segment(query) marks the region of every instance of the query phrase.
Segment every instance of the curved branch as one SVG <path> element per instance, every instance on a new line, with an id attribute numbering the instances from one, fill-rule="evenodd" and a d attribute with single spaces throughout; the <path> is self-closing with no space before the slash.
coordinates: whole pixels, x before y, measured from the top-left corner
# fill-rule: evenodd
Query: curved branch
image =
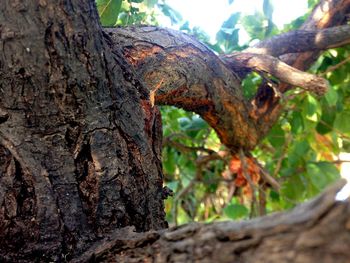
<path id="1" fill-rule="evenodd" d="M 147 26 L 145 27 L 134 27 L 107 29 L 105 31 L 115 45 L 116 50 L 121 48 L 125 56 L 135 69 L 150 91 L 152 97 L 158 105 L 173 105 L 199 114 L 215 129 L 223 143 L 233 150 L 238 148 L 251 149 L 256 145 L 260 138 L 259 130 L 255 125 L 256 121 L 249 116 L 250 106 L 244 98 L 240 86 L 239 80 L 233 72 L 207 47 L 188 35 L 174 30 Z"/>
<path id="2" fill-rule="evenodd" d="M 294 63 L 289 56 L 283 56 L 281 61 L 268 55 L 244 53 L 236 53 L 225 57 L 224 62 L 205 46 L 193 38 L 183 33 L 168 29 L 147 26 L 145 27 L 136 27 L 104 29 L 111 39 L 116 51 L 121 49 L 127 59 L 144 81 L 150 93 L 151 104 L 173 105 L 199 114 L 215 129 L 222 142 L 234 151 L 241 148 L 248 150 L 254 148 L 259 141 L 268 131 L 279 115 L 282 107 L 279 103 L 279 91 L 286 91 L 286 85 L 280 84 L 277 89 L 272 89 L 265 85 L 260 87 L 255 98 L 249 104 L 243 96 L 236 72 L 240 75 L 242 71 L 254 70 L 271 74 L 289 85 L 298 86 L 318 94 L 323 94 L 327 89 L 328 85 L 325 79 L 297 70 L 301 61 L 307 66 L 315 59 L 319 51 L 312 53 L 311 56 L 299 55 L 293 58 L 299 58 L 299 62 L 295 62 L 295 68 L 288 66 L 283 62 Z M 315 23 L 315 27 L 333 26 L 343 22 L 346 13 L 339 11 L 339 5 L 343 8 L 350 6 L 350 0 L 337 1 L 333 0 L 324 0 L 315 10 L 308 22 L 302 29 L 308 31 L 299 31 L 299 35 L 310 35 L 312 28 L 309 24 Z M 327 40 L 333 40 L 327 47 L 348 43 L 344 32 L 348 32 L 348 26 L 325 30 L 312 31 L 314 38 L 310 37 L 308 41 L 320 37 L 320 47 L 324 48 Z M 329 32 L 333 29 L 337 31 L 336 37 L 331 38 Z M 328 6 L 336 8 L 337 14 L 330 8 L 325 8 L 325 2 Z M 321 14 L 327 17 L 327 21 L 323 18 L 317 20 Z M 278 45 L 278 36 L 275 40 Z M 278 55 L 281 51 L 276 51 Z"/>
<path id="3" fill-rule="evenodd" d="M 327 89 L 328 85 L 325 79 L 297 70 L 270 56 L 245 53 L 235 53 L 225 58 L 225 63 L 205 46 L 193 38 L 183 33 L 169 29 L 147 26 L 143 27 L 111 28 L 105 30 L 115 45 L 122 48 L 124 55 L 137 71 L 150 91 L 152 104 L 154 100 L 159 105 L 173 105 L 199 114 L 215 129 L 223 143 L 233 150 L 241 148 L 252 149 L 257 144 L 261 137 L 259 125 L 265 125 L 257 121 L 256 115 L 251 114 L 251 106 L 243 97 L 238 79 L 232 71 L 238 71 L 244 69 L 266 72 L 289 84 L 302 87 L 318 94 L 323 94 Z"/>

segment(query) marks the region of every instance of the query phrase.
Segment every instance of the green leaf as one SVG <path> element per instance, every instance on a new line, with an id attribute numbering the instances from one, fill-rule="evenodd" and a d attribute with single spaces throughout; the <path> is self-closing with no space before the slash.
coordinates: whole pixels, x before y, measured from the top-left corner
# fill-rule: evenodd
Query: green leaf
<path id="1" fill-rule="evenodd" d="M 350 111 L 348 110 L 346 111 L 340 112 L 336 117 L 334 124 L 335 129 L 336 129 L 343 133 L 350 133 Z"/>
<path id="2" fill-rule="evenodd" d="M 172 7 L 166 4 L 160 4 L 158 5 L 161 10 L 165 16 L 169 17 L 172 23 L 175 24 L 179 23 L 182 19 L 182 17 L 180 13 L 172 8 Z"/>
<path id="3" fill-rule="evenodd" d="M 101 24 L 104 26 L 111 26 L 115 25 L 118 19 L 118 16 L 121 8 L 122 0 L 97 0 L 96 3 L 97 7 L 100 17 Z"/>
<path id="4" fill-rule="evenodd" d="M 270 197 L 272 201 L 276 202 L 280 201 L 280 194 L 277 192 L 273 190 L 271 190 L 270 193 Z"/>
<path id="5" fill-rule="evenodd" d="M 316 5 L 319 1 L 317 0 L 308 0 L 308 4 L 309 8 L 310 8 Z"/>
<path id="6" fill-rule="evenodd" d="M 191 120 L 187 117 L 182 117 L 178 119 L 179 124 L 181 129 L 184 130 L 186 130 L 189 125 L 190 127 L 190 124 Z"/>
<path id="7" fill-rule="evenodd" d="M 314 122 L 318 121 L 319 114 L 320 116 L 321 114 L 321 108 L 319 103 L 312 95 L 308 94 L 305 101 L 304 102 L 303 108 L 303 112 L 306 116 L 307 119 Z"/>
<path id="8" fill-rule="evenodd" d="M 324 111 L 323 109 L 322 111 L 322 115 L 320 121 L 317 125 L 316 128 L 317 132 L 321 134 L 325 134 L 333 130 L 333 127 L 334 121 L 336 117 L 336 112 L 334 107 L 325 107 Z"/>
<path id="9" fill-rule="evenodd" d="M 248 210 L 245 206 L 238 204 L 231 204 L 227 206 L 223 210 L 226 216 L 232 219 L 238 219 L 243 218 L 248 216 Z"/>
<path id="10" fill-rule="evenodd" d="M 173 192 L 177 191 L 179 184 L 179 182 L 177 181 L 170 181 L 172 182 L 168 182 L 166 183 L 167 187 L 168 187 L 173 191 L 175 191 Z"/>
<path id="11" fill-rule="evenodd" d="M 252 98 L 256 93 L 258 85 L 261 83 L 261 77 L 255 73 L 249 73 L 246 78 L 242 81 L 243 93 L 246 98 Z"/>
<path id="12" fill-rule="evenodd" d="M 262 39 L 266 36 L 265 35 L 264 21 L 266 21 L 265 17 L 260 12 L 256 12 L 254 15 L 250 15 L 242 17 L 241 22 L 244 28 L 252 39 Z"/>
<path id="13" fill-rule="evenodd" d="M 308 141 L 306 140 L 301 140 L 303 141 L 298 141 L 294 142 L 288 155 L 288 161 L 291 167 L 295 167 L 303 163 L 304 159 L 307 158 L 308 153 L 310 149 L 310 146 Z"/>
<path id="14" fill-rule="evenodd" d="M 148 8 L 153 8 L 158 2 L 158 0 L 144 0 L 144 2 Z"/>
<path id="15" fill-rule="evenodd" d="M 293 134 L 296 134 L 302 132 L 304 130 L 304 126 L 303 117 L 301 113 L 297 111 L 294 111 L 292 114 L 292 118 L 290 122 L 291 126 L 291 130 Z"/>
<path id="16" fill-rule="evenodd" d="M 295 148 L 294 146 L 294 153 L 301 157 L 305 156 L 305 153 L 310 149 L 310 145 L 308 141 L 307 140 L 303 140 L 294 144 Z"/>
<path id="17" fill-rule="evenodd" d="M 277 147 L 278 147 L 284 144 L 285 140 L 285 133 L 281 127 L 280 125 L 274 125 L 272 129 L 270 130 L 269 134 L 268 139 L 272 146 Z"/>
<path id="18" fill-rule="evenodd" d="M 331 86 L 325 95 L 325 98 L 329 106 L 335 106 L 337 102 L 338 98 L 338 94 L 335 89 Z"/>
<path id="19" fill-rule="evenodd" d="M 305 195 L 305 189 L 306 191 L 305 185 L 302 179 L 302 174 L 293 174 L 289 179 L 282 184 L 281 189 L 281 197 L 285 199 L 287 201 L 293 201 L 294 204 L 295 202 L 296 201 L 300 201 L 304 199 Z"/>
<path id="20" fill-rule="evenodd" d="M 198 132 L 204 129 L 209 127 L 207 123 L 200 117 L 197 115 L 196 115 L 191 118 L 185 117 L 179 118 L 179 122 L 181 130 L 185 131 L 187 134 L 188 135 L 193 138 L 198 134 Z"/>
<path id="21" fill-rule="evenodd" d="M 318 68 L 319 71 L 324 71 L 330 66 L 332 66 L 334 62 L 333 61 L 330 57 L 326 56 L 324 56 L 321 64 Z"/>
<path id="22" fill-rule="evenodd" d="M 141 3 L 145 0 L 130 0 L 131 2 L 136 3 Z"/>
<path id="23" fill-rule="evenodd" d="M 191 124 L 191 129 L 196 130 L 198 130 L 203 129 L 208 127 L 208 125 L 202 118 L 198 116 L 194 116 L 193 119 L 192 123 Z"/>
<path id="24" fill-rule="evenodd" d="M 331 74 L 329 78 L 329 82 L 333 85 L 341 85 L 347 77 L 349 72 L 348 70 L 341 68 L 331 73 Z"/>
<path id="25" fill-rule="evenodd" d="M 337 168 L 332 164 L 327 162 L 320 162 L 316 163 L 308 163 L 307 166 L 307 176 L 309 177 L 310 181 L 313 185 L 318 191 L 318 192 L 321 191 L 328 185 L 332 182 L 333 182 L 340 177 L 339 172 Z"/>
<path id="26" fill-rule="evenodd" d="M 175 173 L 176 169 L 176 163 L 177 155 L 174 149 L 166 148 L 168 150 L 164 151 L 163 152 L 163 163 L 164 171 L 168 174 L 172 175 Z"/>

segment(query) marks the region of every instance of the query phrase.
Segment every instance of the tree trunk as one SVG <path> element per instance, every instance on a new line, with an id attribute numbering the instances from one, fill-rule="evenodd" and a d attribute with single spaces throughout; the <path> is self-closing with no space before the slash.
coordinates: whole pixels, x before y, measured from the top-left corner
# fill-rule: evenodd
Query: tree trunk
<path id="1" fill-rule="evenodd" d="M 153 48 L 150 38 L 146 51 L 133 43 L 127 48 L 121 38 L 123 29 L 118 33 L 101 30 L 94 1 L 63 0 L 15 1 L 6 0 L 0 6 L 0 262 L 59 262 L 73 260 L 83 262 L 88 260 L 111 261 L 155 260 L 159 262 L 176 262 L 210 260 L 247 262 L 262 261 L 260 256 L 274 253 L 281 258 L 292 245 L 297 254 L 296 247 L 312 252 L 315 247 L 323 249 L 333 244 L 313 240 L 303 243 L 296 237 L 304 231 L 307 238 L 309 227 L 319 225 L 326 230 L 323 235 L 328 235 L 333 228 L 329 221 L 335 217 L 340 220 L 338 231 L 342 238 L 340 244 L 348 242 L 349 203 L 327 205 L 325 209 L 312 210 L 309 217 L 302 214 L 321 201 L 304 206 L 291 220 L 275 218 L 276 222 L 270 224 L 272 217 L 245 223 L 222 223 L 210 226 L 190 225 L 180 229 L 142 234 L 134 233 L 166 228 L 163 200 L 169 193 L 162 186 L 160 115 L 154 103 L 174 104 L 199 113 L 216 129 L 222 141 L 234 151 L 253 149 L 276 118 L 278 111 L 270 119 L 262 108 L 263 119 L 253 116 L 250 102 L 244 100 L 237 77 L 223 61 L 193 39 L 180 37 L 173 43 L 161 42 L 158 48 Z M 349 253 L 339 245 L 334 245 L 334 251 L 342 253 L 341 260 Z M 166 89 L 160 89 L 162 81 L 168 74 L 177 77 L 177 82 L 171 78 L 165 79 Z M 345 10 L 349 9 L 350 0 L 337 1 Z M 174 71 L 156 70 L 157 65 L 174 67 Z M 138 30 L 139 38 L 146 37 L 150 34 L 144 28 Z M 254 254 L 258 249 L 267 250 L 265 254 Z M 277 107 L 277 98 L 270 106 Z M 154 30 L 155 34 L 168 31 Z M 329 25 L 341 24 L 340 20 Z M 172 46 L 181 42 L 181 47 Z M 171 40 L 176 34 L 164 40 Z M 319 257 L 326 262 L 327 257 Z"/>
<path id="2" fill-rule="evenodd" d="M 14 258 L 19 260 L 60 261 L 82 252 L 88 244 L 107 235 L 112 229 L 133 225 L 140 231 L 167 227 L 164 217 L 161 160 L 161 126 L 159 113 L 148 101 L 148 95 L 124 59 L 117 51 L 111 52 L 108 37 L 102 33 L 93 1 L 49 1 L 1 1 L 0 9 L 0 91 L 0 261 L 10 261 Z"/>

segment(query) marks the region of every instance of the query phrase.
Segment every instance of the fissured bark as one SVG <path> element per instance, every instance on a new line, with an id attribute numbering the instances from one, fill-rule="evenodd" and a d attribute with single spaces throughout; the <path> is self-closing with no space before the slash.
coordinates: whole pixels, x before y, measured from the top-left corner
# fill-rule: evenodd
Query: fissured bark
<path id="1" fill-rule="evenodd" d="M 105 236 L 113 230 L 132 225 L 139 231 L 165 228 L 166 224 L 164 217 L 161 163 L 161 125 L 158 110 L 148 102 L 148 94 L 122 56 L 115 50 L 111 50 L 108 36 L 104 35 L 100 27 L 94 1 L 64 1 L 43 0 L 39 1 L 2 1 L 0 7 L 0 224 L 0 261 L 23 260 L 67 260 L 97 239 Z"/>

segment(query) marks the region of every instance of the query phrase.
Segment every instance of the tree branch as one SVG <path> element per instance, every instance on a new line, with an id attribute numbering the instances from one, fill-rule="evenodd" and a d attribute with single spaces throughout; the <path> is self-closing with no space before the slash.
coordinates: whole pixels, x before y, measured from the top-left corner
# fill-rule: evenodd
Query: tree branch
<path id="1" fill-rule="evenodd" d="M 247 53 L 236 53 L 224 57 L 225 63 L 204 45 L 186 34 L 172 30 L 148 26 L 106 29 L 105 31 L 112 41 L 115 50 L 123 50 L 124 55 L 144 81 L 151 94 L 151 100 L 159 104 L 176 106 L 199 114 L 215 129 L 222 142 L 232 150 L 236 151 L 240 148 L 248 150 L 254 148 L 260 140 L 268 131 L 280 114 L 282 107 L 279 103 L 279 91 L 284 92 L 289 85 L 301 87 L 317 94 L 322 94 L 327 90 L 328 82 L 322 78 L 297 70 L 301 62 L 308 66 L 317 56 L 320 48 L 331 47 L 348 43 L 348 26 L 332 28 L 325 30 L 316 30 L 312 29 L 338 25 L 343 23 L 346 12 L 340 8 L 349 9 L 350 1 L 323 0 L 300 31 L 283 35 L 262 43 L 259 47 L 268 50 L 266 45 L 278 46 L 287 41 L 288 36 L 307 36 L 306 43 L 314 43 L 311 50 L 318 50 L 291 66 L 285 64 L 293 63 L 293 59 L 304 57 L 305 53 L 292 58 L 288 56 L 283 56 L 281 61 L 268 55 Z M 242 94 L 237 74 L 241 76 L 252 70 L 268 73 L 276 77 L 282 82 L 275 90 L 265 84 L 259 88 L 256 96 L 250 103 L 246 101 Z M 287 51 L 277 48 L 276 54 L 280 54 Z M 304 43 L 297 51 L 308 48 Z M 335 38 L 331 36 L 332 29 L 336 31 Z M 320 17 L 322 15 L 328 18 Z"/>
<path id="2" fill-rule="evenodd" d="M 264 72 L 268 73 L 277 78 L 281 81 L 288 84 L 295 86 L 301 87 L 306 90 L 314 93 L 318 95 L 323 95 L 327 91 L 329 86 L 328 81 L 321 77 L 305 72 L 298 70 L 271 56 L 262 54 L 258 54 L 243 52 L 236 52 L 232 54 L 225 56 L 225 62 L 226 60 L 229 67 L 238 68 L 245 70 L 251 70 L 259 72 Z"/>
<path id="3" fill-rule="evenodd" d="M 71 262 L 87 262 L 91 261 L 104 262 L 116 261 L 121 262 L 239 262 L 287 262 L 306 263 L 321 262 L 325 263 L 338 262 L 347 262 L 350 256 L 348 245 L 350 241 L 349 235 L 350 219 L 350 201 L 339 202 L 335 200 L 335 196 L 344 184 L 344 181 L 340 181 L 318 197 L 304 204 L 300 205 L 291 211 L 283 213 L 277 213 L 252 220 L 238 222 L 230 221 L 204 225 L 200 224 L 190 224 L 159 232 L 137 233 L 130 227 L 120 230 L 111 238 L 103 240 Z"/>
<path id="4" fill-rule="evenodd" d="M 250 106 L 242 95 L 239 80 L 231 70 L 209 49 L 192 37 L 174 30 L 147 26 L 145 27 L 136 27 L 105 29 L 114 44 L 116 50 L 122 48 L 124 55 L 133 66 L 150 91 L 154 90 L 161 83 L 161 85 L 154 94 L 155 102 L 159 105 L 173 105 L 189 111 L 194 111 L 203 117 L 216 131 L 223 143 L 232 149 L 244 148 L 251 149 L 256 145 L 260 137 L 259 131 L 255 125 L 255 120 L 249 116 Z"/>
<path id="5" fill-rule="evenodd" d="M 350 44 L 350 25 L 345 25 L 317 30 L 303 30 L 303 29 L 292 31 L 278 35 L 260 42 L 250 48 L 248 48 L 243 52 L 269 55 L 275 57 L 289 53 L 298 53 L 310 51 L 319 51 L 342 46 Z"/>
<path id="6" fill-rule="evenodd" d="M 350 11 L 350 0 L 322 0 L 313 10 L 311 14 L 306 21 L 301 27 L 300 30 L 317 30 L 334 27 L 347 23 L 347 15 Z M 279 98 L 276 98 L 274 94 L 266 92 L 266 85 L 261 85 L 258 90 L 256 97 L 252 100 L 251 104 L 254 105 L 250 115 L 262 122 L 268 123 L 265 125 L 258 125 L 261 129 L 260 131 L 262 136 L 267 133 L 279 117 L 284 108 L 279 102 Z M 297 69 L 305 71 L 315 62 L 321 52 L 317 50 L 310 52 L 287 54 L 280 56 L 280 60 L 289 65 Z M 294 87 L 284 83 L 280 83 L 277 88 L 281 92 L 285 92 Z"/>

